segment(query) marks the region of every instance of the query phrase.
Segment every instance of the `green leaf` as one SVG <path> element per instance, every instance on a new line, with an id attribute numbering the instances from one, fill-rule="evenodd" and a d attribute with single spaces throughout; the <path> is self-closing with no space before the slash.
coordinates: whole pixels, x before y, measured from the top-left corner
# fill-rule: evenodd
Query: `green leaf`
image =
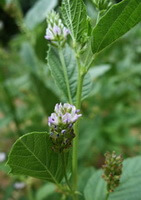
<path id="1" fill-rule="evenodd" d="M 82 0 L 63 0 L 61 9 L 62 17 L 66 26 L 67 26 L 71 33 L 72 39 L 78 41 L 84 36 L 87 35 L 88 30 L 88 26 L 87 17 L 85 6 Z"/>
<path id="2" fill-rule="evenodd" d="M 48 86 L 46 83 L 47 81 L 46 76 L 42 77 L 44 76 L 40 73 L 41 68 L 41 64 L 42 64 L 37 58 L 35 53 L 32 47 L 29 43 L 23 43 L 21 52 L 21 56 L 25 64 L 26 65 L 28 66 L 31 73 L 30 74 L 32 79 L 33 85 L 33 87 L 35 87 L 37 94 L 37 95 L 46 114 L 49 115 L 53 112 L 54 108 L 54 106 L 58 101 L 59 103 L 59 99 L 54 93 Z M 46 64 L 45 66 L 42 67 L 46 67 Z"/>
<path id="3" fill-rule="evenodd" d="M 109 71 L 111 67 L 109 64 L 105 64 L 103 65 L 99 65 L 92 67 L 89 71 L 91 75 L 93 81 L 94 80 L 95 80 L 99 77 L 103 75 L 108 71 Z"/>
<path id="4" fill-rule="evenodd" d="M 7 116 L 1 119 L 0 120 L 0 126 L 1 128 L 5 127 L 11 122 L 13 118 L 12 115 L 7 115 Z"/>
<path id="5" fill-rule="evenodd" d="M 88 200 L 105 200 L 106 188 L 106 183 L 102 178 L 102 170 L 97 171 L 96 173 L 94 172 L 90 179 L 88 181 L 84 191 L 85 199 Z"/>
<path id="6" fill-rule="evenodd" d="M 59 102 L 60 101 L 58 97 L 47 87 L 46 86 L 42 80 L 37 76 L 34 74 L 32 74 L 32 78 L 34 83 L 35 89 L 36 87 L 37 94 L 44 110 L 47 115 L 49 115 L 53 112 L 55 104 Z"/>
<path id="7" fill-rule="evenodd" d="M 104 15 L 94 29 L 92 35 L 92 49 L 93 53 L 97 53 L 101 51 L 108 46 L 118 39 L 120 37 L 130 30 L 133 27 L 141 21 L 141 1 L 139 0 L 123 0 L 123 1 L 117 4 L 113 5 L 109 11 Z"/>
<path id="8" fill-rule="evenodd" d="M 78 185 L 79 191 L 83 194 L 85 186 L 86 186 L 88 179 L 92 176 L 95 171 L 96 170 L 92 167 L 87 167 L 89 168 L 85 168 L 84 171 L 83 169 L 80 175 L 79 176 L 79 180 Z M 81 198 L 84 199 L 84 197 Z"/>
<path id="9" fill-rule="evenodd" d="M 37 72 L 38 70 L 38 68 L 39 62 L 37 58 L 34 50 L 31 45 L 27 42 L 23 42 L 25 43 L 22 43 L 20 54 L 21 58 L 26 66 L 28 66 L 30 71 L 33 72 Z"/>
<path id="10" fill-rule="evenodd" d="M 88 155 L 87 155 L 90 150 L 92 145 L 93 145 L 93 142 L 96 137 L 97 133 L 97 129 L 95 125 L 96 121 L 97 122 L 95 118 L 95 123 L 93 119 L 88 119 L 84 117 L 83 118 L 80 123 L 80 128 L 79 132 L 81 133 L 81 136 L 79 140 L 78 151 L 78 158 L 84 160 L 84 157 L 88 158 Z"/>
<path id="11" fill-rule="evenodd" d="M 56 183 L 61 181 L 63 177 L 63 173 L 64 175 L 61 159 L 61 154 L 57 153 L 55 153 L 52 149 L 52 144 L 49 138 L 49 134 L 46 132 L 34 132 L 25 135 L 19 138 L 13 146 L 11 152 L 10 152 L 7 164 L 10 166 L 11 170 L 10 172 L 15 175 L 26 175 Z M 68 166 L 69 157 L 67 152 L 67 156 L 65 156 L 66 160 L 66 166 Z"/>
<path id="12" fill-rule="evenodd" d="M 110 194 L 109 200 L 129 200 L 140 200 L 141 198 L 141 156 L 137 156 L 137 157 L 126 159 L 123 164 L 123 174 L 121 178 L 121 182 L 118 188 L 114 192 Z"/>
<path id="13" fill-rule="evenodd" d="M 10 169 L 9 168 L 9 167 L 5 165 L 5 161 L 4 163 L 0 163 L 0 171 L 3 172 L 8 173 Z"/>
<path id="14" fill-rule="evenodd" d="M 53 193 L 55 192 L 56 186 L 52 183 L 48 183 L 44 185 L 40 188 L 38 190 L 36 194 L 36 200 L 43 200 Z"/>
<path id="15" fill-rule="evenodd" d="M 68 97 L 67 88 L 67 84 L 65 80 L 65 76 L 63 71 L 63 67 L 62 66 L 61 61 L 58 50 L 54 47 L 50 46 L 50 48 L 48 54 L 48 64 L 50 68 L 52 75 L 56 83 L 61 90 L 66 100 Z M 76 69 L 76 62 L 74 53 L 72 49 L 71 49 L 67 44 L 63 50 L 63 52 L 66 68 L 67 72 L 67 76 L 69 83 L 69 87 L 71 94 L 71 95 L 72 100 L 75 96 L 76 90 L 75 92 L 76 82 L 76 75 L 75 77 Z"/>
<path id="16" fill-rule="evenodd" d="M 87 73 L 84 78 L 83 86 L 82 91 L 82 100 L 88 97 L 90 94 L 92 86 L 91 77 L 89 73 Z"/>
<path id="17" fill-rule="evenodd" d="M 52 75 L 58 87 L 59 87 L 63 94 L 65 98 L 65 100 L 68 100 L 67 85 L 64 74 L 63 69 L 58 51 L 59 50 L 54 47 L 51 47 L 51 45 L 48 54 L 48 64 L 50 68 Z M 71 97 L 75 103 L 75 99 L 77 87 L 77 66 L 75 56 L 73 51 L 67 44 L 63 49 L 63 53 L 66 67 L 67 75 L 71 96 Z M 91 83 L 90 78 L 88 73 L 85 77 L 84 83 L 83 85 L 82 98 L 85 98 L 90 93 L 91 87 Z"/>
<path id="18" fill-rule="evenodd" d="M 16 125 L 16 127 L 19 133 L 20 131 L 20 121 L 18 117 L 17 116 L 17 110 L 15 104 L 13 103 L 14 99 L 14 98 L 11 94 L 9 90 L 9 89 L 6 84 L 3 84 L 4 93 L 6 102 L 7 102 L 8 107 L 12 115 L 14 121 Z"/>
<path id="19" fill-rule="evenodd" d="M 27 13 L 25 17 L 25 20 L 24 20 L 27 27 L 32 30 L 35 27 L 45 19 L 49 11 L 51 11 L 57 4 L 57 0 L 39 0 Z"/>
<path id="20" fill-rule="evenodd" d="M 2 199 L 2 200 L 6 200 L 10 198 L 11 198 L 11 197 L 13 194 L 14 190 L 13 183 L 9 183 L 7 187 L 5 187 L 5 190 L 4 194 L 1 195 L 4 195 Z"/>
<path id="21" fill-rule="evenodd" d="M 141 156 L 137 156 L 137 157 L 126 159 L 123 163 L 123 174 L 122 174 L 119 187 L 116 188 L 114 192 L 110 194 L 109 199 L 110 200 L 131 200 L 135 199 L 136 200 L 140 200 L 141 198 Z M 102 171 L 97 171 L 99 172 L 94 173 L 92 177 L 89 179 L 84 191 L 86 200 L 105 200 L 106 192 L 106 183 L 102 178 Z"/>
<path id="22" fill-rule="evenodd" d="M 1 0 L 0 5 L 0 7 L 5 5 L 6 1 L 5 3 L 5 0 Z"/>

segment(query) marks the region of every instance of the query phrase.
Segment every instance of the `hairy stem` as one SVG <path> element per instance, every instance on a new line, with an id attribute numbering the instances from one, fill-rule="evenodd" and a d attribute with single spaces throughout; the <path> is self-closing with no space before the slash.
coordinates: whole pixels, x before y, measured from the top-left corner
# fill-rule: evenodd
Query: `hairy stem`
<path id="1" fill-rule="evenodd" d="M 59 46 L 59 54 L 62 66 L 65 79 L 67 90 L 69 102 L 70 103 L 72 104 L 72 100 L 70 88 L 69 81 L 67 74 L 66 64 L 65 63 L 64 56 L 62 50 L 61 46 L 60 48 Z"/>
<path id="2" fill-rule="evenodd" d="M 83 82 L 84 76 L 81 72 L 81 66 L 79 60 L 79 58 L 77 62 L 78 64 L 78 71 L 79 69 L 78 74 L 78 83 L 77 87 L 76 100 L 76 106 L 79 110 L 81 106 L 81 98 L 82 92 Z"/>
<path id="3" fill-rule="evenodd" d="M 64 173 L 65 180 L 68 187 L 72 196 L 73 200 L 75 200 L 75 195 L 73 190 L 70 184 L 68 179 L 66 170 L 65 157 L 65 153 L 62 153 L 62 161 Z M 66 196 L 63 197 L 66 198 Z"/>
<path id="4" fill-rule="evenodd" d="M 72 168 L 73 188 L 76 192 L 77 188 L 78 182 L 78 143 L 79 135 L 78 126 L 78 122 L 76 122 L 74 129 L 74 133 L 75 131 L 76 136 L 73 141 L 73 149 L 72 164 Z M 77 58 L 76 56 L 78 68 L 78 81 L 76 97 L 76 106 L 79 110 L 81 106 L 81 99 L 83 83 L 84 76 L 81 72 L 81 64 L 78 56 Z M 77 194 L 76 196 L 75 194 L 74 200 L 77 200 L 78 198 Z"/>

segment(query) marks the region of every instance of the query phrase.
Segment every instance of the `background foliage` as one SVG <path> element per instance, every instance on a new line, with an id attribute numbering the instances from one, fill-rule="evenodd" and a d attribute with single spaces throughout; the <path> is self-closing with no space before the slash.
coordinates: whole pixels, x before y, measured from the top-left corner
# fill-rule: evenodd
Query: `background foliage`
<path id="1" fill-rule="evenodd" d="M 46 26 L 45 18 L 48 11 L 54 8 L 58 11 L 61 1 L 53 0 L 32 0 L 28 1 L 20 0 L 2 0 L 0 3 L 0 152 L 4 152 L 8 153 L 13 143 L 17 138 L 25 133 L 33 131 L 47 131 L 47 118 L 53 110 L 54 104 L 65 99 L 64 98 L 56 85 L 46 64 L 46 60 L 47 42 L 44 37 Z M 141 128 L 141 95 L 140 91 L 141 87 L 141 30 L 139 24 L 131 31 L 100 54 L 91 67 L 90 72 L 92 83 L 92 88 L 82 104 L 83 118 L 80 122 L 79 162 L 80 167 L 79 176 L 79 188 L 82 192 L 87 184 L 92 184 L 86 181 L 93 175 L 95 168 L 100 168 L 103 163 L 105 152 L 114 150 L 118 153 L 123 153 L 124 158 L 139 155 L 141 150 L 140 142 L 141 140 L 140 132 Z M 26 200 L 35 199 L 39 200 L 46 199 L 59 199 L 61 195 L 52 183 L 43 182 L 36 179 L 17 176 L 11 176 L 7 174 L 8 169 L 3 162 L 0 165 L 0 179 L 2 183 L 0 190 L 0 198 L 7 200 L 8 198 Z M 96 22 L 97 12 L 91 0 L 86 0 L 87 11 L 92 20 L 94 25 Z M 14 183 L 21 182 L 25 183 L 25 187 L 17 190 Z M 89 200 L 88 193 L 89 192 L 85 191 L 85 198 Z M 130 171 L 133 167 L 129 165 Z M 97 172 L 98 177 L 101 172 Z"/>

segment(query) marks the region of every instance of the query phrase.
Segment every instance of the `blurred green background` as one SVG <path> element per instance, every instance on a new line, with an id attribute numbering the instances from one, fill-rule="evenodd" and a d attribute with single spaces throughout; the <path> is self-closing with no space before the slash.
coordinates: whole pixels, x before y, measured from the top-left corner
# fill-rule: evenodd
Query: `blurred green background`
<path id="1" fill-rule="evenodd" d="M 46 56 L 47 48 L 47 42 L 44 38 L 46 26 L 45 18 L 48 12 L 52 9 L 58 10 L 61 3 L 59 0 L 1 0 L 0 3 L 0 199 L 5 200 L 42 200 L 46 199 L 53 200 L 61 198 L 59 192 L 53 192 L 56 190 L 53 184 L 43 182 L 32 178 L 12 176 L 8 174 L 8 169 L 5 165 L 6 160 L 2 158 L 4 152 L 6 157 L 14 141 L 20 136 L 26 133 L 34 131 L 45 131 L 48 129 L 47 124 L 47 118 L 53 110 L 54 105 L 62 100 L 60 92 L 54 82 L 47 66 Z M 81 191 L 84 187 L 87 179 L 93 171 L 92 167 L 99 168 L 103 164 L 105 152 L 114 150 L 118 153 L 122 153 L 124 158 L 134 156 L 140 154 L 141 150 L 141 55 L 141 27 L 140 24 L 103 52 L 97 57 L 90 70 L 92 82 L 92 89 L 88 98 L 83 101 L 82 106 L 83 118 L 80 122 L 79 162 L 80 169 L 79 174 L 80 182 L 79 186 Z M 88 14 L 92 19 L 94 25 L 96 21 L 97 12 L 91 0 L 84 0 L 87 7 Z"/>

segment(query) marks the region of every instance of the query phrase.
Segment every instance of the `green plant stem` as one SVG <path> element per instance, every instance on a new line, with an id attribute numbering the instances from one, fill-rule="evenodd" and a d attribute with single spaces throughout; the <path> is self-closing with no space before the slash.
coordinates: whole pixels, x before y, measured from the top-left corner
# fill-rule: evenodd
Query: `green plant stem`
<path id="1" fill-rule="evenodd" d="M 74 129 L 76 136 L 73 141 L 73 150 L 72 155 L 73 153 L 72 160 L 72 175 L 73 181 L 72 179 L 73 183 L 73 190 L 76 191 L 77 189 L 78 177 L 77 173 L 78 169 L 78 160 L 77 162 L 78 154 L 78 150 L 77 152 L 78 144 L 78 136 L 79 138 L 78 133 L 78 124 L 77 122 L 74 128 Z M 74 200 L 77 200 L 76 194 Z"/>
<path id="2" fill-rule="evenodd" d="M 64 75 L 67 88 L 67 90 L 69 102 L 70 103 L 72 104 L 72 100 L 70 88 L 69 81 L 68 79 L 66 66 L 63 53 L 62 51 L 62 47 L 59 47 L 59 54 L 62 66 Z"/>
<path id="3" fill-rule="evenodd" d="M 72 192 L 73 192 L 70 184 L 67 176 L 66 170 L 65 157 L 65 153 L 63 151 L 62 156 L 62 161 L 64 174 L 65 180 L 68 186 L 71 191 Z"/>
<path id="4" fill-rule="evenodd" d="M 73 190 L 69 182 L 66 171 L 65 157 L 65 153 L 62 153 L 62 161 L 64 173 L 65 180 L 70 190 L 70 192 L 72 196 L 73 199 L 75 200 L 75 195 Z"/>
<path id="5" fill-rule="evenodd" d="M 75 192 L 77 190 L 78 180 L 78 143 L 79 135 L 78 126 L 78 122 L 76 122 L 74 129 L 75 134 L 76 136 L 73 141 L 73 145 L 72 166 L 72 172 L 73 184 L 73 188 Z M 77 87 L 76 102 L 76 106 L 79 110 L 81 106 L 81 101 L 82 89 L 84 77 L 84 75 L 81 71 L 81 66 L 80 62 L 79 57 L 75 58 L 77 59 L 78 69 L 78 83 Z M 74 197 L 74 200 L 77 200 L 78 198 L 78 197 L 76 194 Z"/>
<path id="6" fill-rule="evenodd" d="M 106 10 L 100 10 L 102 11 L 98 11 L 97 17 L 96 24 L 97 25 L 103 15 L 104 15 L 105 11 Z"/>
<path id="7" fill-rule="evenodd" d="M 98 11 L 96 22 L 96 26 L 98 24 L 100 17 L 100 11 Z"/>
<path id="8" fill-rule="evenodd" d="M 76 96 L 76 106 L 79 110 L 81 106 L 81 102 L 82 90 L 83 84 L 84 76 L 81 72 L 81 68 L 79 68 L 78 79 L 77 93 Z"/>
<path id="9" fill-rule="evenodd" d="M 106 199 L 104 200 L 108 200 L 109 198 L 109 194 L 111 193 L 107 192 L 106 197 Z"/>
<path id="10" fill-rule="evenodd" d="M 27 187 L 27 195 L 29 200 L 34 200 L 32 189 L 32 188 L 31 184 L 28 184 Z"/>

